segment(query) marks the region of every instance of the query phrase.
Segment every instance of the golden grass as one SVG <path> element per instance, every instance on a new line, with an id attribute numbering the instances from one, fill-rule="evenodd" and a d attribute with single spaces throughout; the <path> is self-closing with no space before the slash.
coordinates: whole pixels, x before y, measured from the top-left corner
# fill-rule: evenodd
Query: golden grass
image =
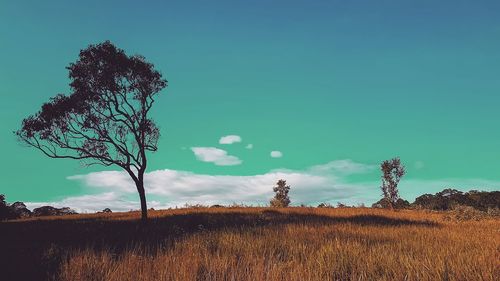
<path id="1" fill-rule="evenodd" d="M 238 280 L 433 280 L 500 280 L 500 220 L 492 219 L 477 221 L 456 222 L 445 220 L 442 213 L 418 211 L 391 211 L 362 208 L 333 209 L 329 208 L 289 208 L 285 209 L 253 208 L 203 208 L 199 209 L 183 209 L 151 212 L 151 217 L 158 219 L 150 228 L 154 230 L 162 218 L 181 216 L 186 220 L 195 217 L 191 231 L 184 231 L 183 226 L 172 226 L 164 240 L 151 243 L 132 242 L 119 251 L 94 247 L 90 245 L 69 250 L 53 275 L 53 279 L 73 281 L 86 280 Z M 97 215 L 82 215 L 44 219 L 49 220 L 97 219 L 108 221 L 138 219 L 139 213 L 117 213 Z M 226 224 L 216 218 L 225 214 L 238 219 Z"/>

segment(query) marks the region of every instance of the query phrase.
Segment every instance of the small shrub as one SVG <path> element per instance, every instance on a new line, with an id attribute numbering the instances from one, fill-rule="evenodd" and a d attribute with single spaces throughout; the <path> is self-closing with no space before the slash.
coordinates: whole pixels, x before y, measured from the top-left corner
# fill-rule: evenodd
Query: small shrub
<path id="1" fill-rule="evenodd" d="M 334 206 L 329 203 L 321 203 L 316 207 L 321 208 L 334 208 Z"/>
<path id="2" fill-rule="evenodd" d="M 275 196 L 274 197 L 270 202 L 271 207 L 288 207 L 290 203 L 291 202 L 289 197 L 288 194 L 290 190 L 290 186 L 286 184 L 286 180 L 280 179 L 277 183 L 273 190 L 275 192 Z"/>
<path id="3" fill-rule="evenodd" d="M 372 208 L 376 208 L 393 209 L 407 209 L 410 207 L 410 203 L 406 200 L 399 198 L 393 204 L 389 199 L 385 198 L 382 198 L 382 199 L 373 204 L 372 203 Z"/>
<path id="4" fill-rule="evenodd" d="M 210 208 L 223 208 L 224 206 L 223 205 L 215 204 L 213 205 L 211 205 Z"/>
<path id="5" fill-rule="evenodd" d="M 209 207 L 202 204 L 196 203 L 198 204 L 190 204 L 186 203 L 184 206 L 186 208 L 200 209 L 204 208 L 208 208 Z"/>
<path id="6" fill-rule="evenodd" d="M 350 208 L 351 206 L 341 203 L 342 202 L 337 202 L 337 208 Z"/>
<path id="7" fill-rule="evenodd" d="M 488 216 L 497 218 L 500 217 L 500 208 L 488 208 L 487 211 Z"/>
<path id="8" fill-rule="evenodd" d="M 456 205 L 453 210 L 449 211 L 449 212 L 445 217 L 445 219 L 459 221 L 464 221 L 475 220 L 477 221 L 485 218 L 489 216 L 488 215 L 487 213 L 476 209 L 470 206 Z"/>

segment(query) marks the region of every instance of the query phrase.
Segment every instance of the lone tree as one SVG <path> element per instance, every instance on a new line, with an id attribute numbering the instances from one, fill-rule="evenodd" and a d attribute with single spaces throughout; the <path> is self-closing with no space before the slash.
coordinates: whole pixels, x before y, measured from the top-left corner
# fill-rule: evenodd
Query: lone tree
<path id="1" fill-rule="evenodd" d="M 143 222 L 147 221 L 147 206 L 144 185 L 144 176 L 147 165 L 147 151 L 157 151 L 157 144 L 160 134 L 159 129 L 149 115 L 157 94 L 167 86 L 167 82 L 151 63 L 147 62 L 144 57 L 137 55 L 129 56 L 110 42 L 106 41 L 81 50 L 77 61 L 68 65 L 71 91 L 70 95 L 58 94 L 42 106 L 39 112 L 23 120 L 21 129 L 15 132 L 21 141 L 39 150 L 49 157 L 81 160 L 84 165 L 100 164 L 106 166 L 116 165 L 125 170 L 135 183 L 140 199 Z"/>
<path id="2" fill-rule="evenodd" d="M 275 192 L 275 196 L 274 197 L 270 202 L 271 207 L 288 207 L 291 201 L 288 195 L 290 189 L 290 185 L 286 185 L 286 180 L 280 179 L 277 183 L 275 187 L 273 187 L 273 191 Z"/>
<path id="3" fill-rule="evenodd" d="M 398 184 L 401 179 L 406 173 L 405 168 L 401 163 L 400 159 L 401 158 L 397 157 L 390 160 L 386 160 L 381 163 L 382 178 L 382 182 L 381 189 L 383 193 L 384 198 L 387 202 L 390 208 L 393 208 L 396 204 L 399 198 Z"/>

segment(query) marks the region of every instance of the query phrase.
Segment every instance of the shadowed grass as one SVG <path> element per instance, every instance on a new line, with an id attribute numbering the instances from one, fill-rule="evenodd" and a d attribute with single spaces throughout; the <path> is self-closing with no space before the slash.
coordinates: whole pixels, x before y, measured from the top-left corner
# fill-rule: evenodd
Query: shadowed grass
<path id="1" fill-rule="evenodd" d="M 300 208 L 273 209 L 263 208 L 200 208 L 150 212 L 152 219 L 146 228 L 140 228 L 139 213 L 119 213 L 22 220 L 0 224 L 3 272 L 11 276 L 22 276 L 36 280 L 44 279 L 67 280 L 441 280 L 493 280 L 498 271 L 499 220 L 455 223 L 443 220 L 443 214 L 411 211 L 395 212 L 363 208 L 332 209 Z"/>

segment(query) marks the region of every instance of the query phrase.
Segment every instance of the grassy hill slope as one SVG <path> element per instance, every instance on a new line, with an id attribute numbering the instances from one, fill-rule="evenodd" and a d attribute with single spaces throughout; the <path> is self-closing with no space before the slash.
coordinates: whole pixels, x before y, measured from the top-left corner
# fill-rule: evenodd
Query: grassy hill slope
<path id="1" fill-rule="evenodd" d="M 193 208 L 150 212 L 151 220 L 147 227 L 140 227 L 139 212 L 64 216 L 19 220 L 0 223 L 0 271 L 7 280 L 192 280 L 495 280 L 499 276 L 500 220 L 492 219 L 459 222 L 447 220 L 444 213 L 417 211 L 391 211 L 367 208 L 291 208 L 281 209 L 259 208 Z"/>

